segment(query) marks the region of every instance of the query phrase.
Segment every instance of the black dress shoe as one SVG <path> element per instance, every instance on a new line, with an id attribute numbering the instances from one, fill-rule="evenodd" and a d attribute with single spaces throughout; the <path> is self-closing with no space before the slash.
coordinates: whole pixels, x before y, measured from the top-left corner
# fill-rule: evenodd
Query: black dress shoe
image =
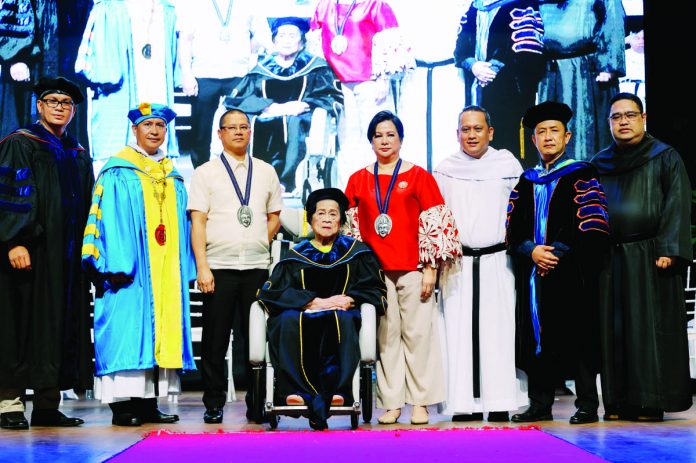
<path id="1" fill-rule="evenodd" d="M 179 416 L 175 414 L 166 414 L 162 412 L 158 409 L 154 409 L 154 411 L 140 416 L 141 423 L 155 423 L 162 424 L 173 423 L 179 421 Z"/>
<path id="2" fill-rule="evenodd" d="M 222 423 L 223 419 L 223 407 L 215 407 L 206 409 L 203 417 L 205 423 L 212 424 L 217 424 Z"/>
<path id="3" fill-rule="evenodd" d="M 585 424 L 597 422 L 599 418 L 596 412 L 597 411 L 577 410 L 577 412 L 570 418 L 569 423 L 572 424 Z"/>
<path id="4" fill-rule="evenodd" d="M 134 427 L 141 426 L 143 422 L 141 421 L 140 417 L 132 413 L 124 412 L 126 413 L 114 414 L 112 420 L 112 424 L 118 426 L 123 426 Z"/>
<path id="5" fill-rule="evenodd" d="M 550 410 L 536 409 L 530 407 L 528 410 L 522 413 L 513 415 L 511 418 L 511 421 L 521 423 L 526 422 L 549 421 L 554 420 Z"/>
<path id="6" fill-rule="evenodd" d="M 23 412 L 16 411 L 18 412 L 8 412 L 0 414 L 0 428 L 6 429 L 19 430 L 25 430 L 29 428 L 29 424 Z"/>
<path id="7" fill-rule="evenodd" d="M 58 410 L 33 410 L 31 417 L 31 425 L 34 426 L 61 427 L 71 427 L 78 426 L 84 423 L 84 420 L 74 417 L 68 417 Z"/>
<path id="8" fill-rule="evenodd" d="M 453 415 L 452 420 L 454 422 L 464 422 L 479 421 L 483 420 L 483 413 L 474 413 L 472 414 L 457 414 Z"/>
<path id="9" fill-rule="evenodd" d="M 493 412 L 489 412 L 487 420 L 489 422 L 509 422 L 510 420 L 509 413 L 506 411 L 497 411 Z"/>

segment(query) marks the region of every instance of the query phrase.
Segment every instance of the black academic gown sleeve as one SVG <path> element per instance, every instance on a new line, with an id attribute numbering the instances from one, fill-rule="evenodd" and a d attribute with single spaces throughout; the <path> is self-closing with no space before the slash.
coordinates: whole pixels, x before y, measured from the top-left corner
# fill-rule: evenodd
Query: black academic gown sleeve
<path id="1" fill-rule="evenodd" d="M 264 109 L 274 103 L 273 99 L 263 97 L 261 86 L 264 78 L 260 73 L 252 72 L 246 75 L 239 84 L 235 88 L 230 96 L 226 97 L 225 102 L 225 106 L 229 108 L 235 108 L 241 110 L 250 115 L 258 115 L 262 113 Z"/>
<path id="2" fill-rule="evenodd" d="M 329 66 L 318 67 L 308 75 L 309 81 L 307 87 L 307 92 L 302 101 L 306 102 L 312 109 L 319 108 L 323 108 L 337 117 L 343 106 L 343 95 L 340 82 Z"/>
<path id="3" fill-rule="evenodd" d="M 384 315 L 387 307 L 386 292 L 386 288 L 383 274 L 376 258 L 373 253 L 364 253 L 356 257 L 354 274 L 356 277 L 351 282 L 346 290 L 346 294 L 354 299 L 356 307 L 360 307 L 361 304 L 366 303 L 373 305 L 376 309 L 378 315 Z"/>
<path id="4" fill-rule="evenodd" d="M 41 227 L 37 221 L 37 194 L 34 174 L 31 167 L 30 156 L 32 149 L 22 135 L 14 134 L 4 139 L 0 144 L 0 241 L 8 246 L 21 244 L 41 233 Z"/>
<path id="5" fill-rule="evenodd" d="M 508 253 L 514 255 L 519 254 L 522 250 L 524 244 L 533 244 L 534 239 L 533 216 L 528 212 L 534 210 L 534 202 L 532 185 L 530 181 L 522 176 L 513 190 L 512 190 L 508 201 L 506 231 L 506 243 L 508 247 Z"/>
<path id="6" fill-rule="evenodd" d="M 661 156 L 662 168 L 662 175 L 660 180 L 665 200 L 660 218 L 656 240 L 656 255 L 660 257 L 678 257 L 685 263 L 691 262 L 693 255 L 690 233 L 691 219 L 690 215 L 691 197 L 691 187 L 684 163 L 676 150 L 670 149 Z"/>
<path id="7" fill-rule="evenodd" d="M 299 310 L 314 299 L 318 295 L 314 292 L 303 288 L 299 280 L 300 270 L 302 265 L 298 262 L 289 260 L 290 261 L 281 261 L 274 269 L 270 278 L 262 287 L 257 296 L 258 300 L 269 314 L 276 315 L 286 310 Z"/>

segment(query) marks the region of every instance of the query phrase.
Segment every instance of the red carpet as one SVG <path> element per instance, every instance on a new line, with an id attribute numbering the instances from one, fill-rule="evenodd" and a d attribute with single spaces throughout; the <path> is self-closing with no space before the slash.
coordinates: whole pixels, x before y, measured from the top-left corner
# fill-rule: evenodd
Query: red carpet
<path id="1" fill-rule="evenodd" d="M 365 431 L 367 430 L 315 432 L 311 431 L 249 432 L 206 434 L 176 434 L 165 432 L 152 433 L 143 440 L 108 460 L 113 463 L 171 461 L 235 462 L 244 463 L 256 461 L 284 462 L 301 461 L 305 463 L 360 463 L 368 461 L 399 462 L 487 462 L 565 462 L 580 463 L 603 462 L 604 460 L 569 443 L 535 429 L 485 428 L 477 429 Z"/>

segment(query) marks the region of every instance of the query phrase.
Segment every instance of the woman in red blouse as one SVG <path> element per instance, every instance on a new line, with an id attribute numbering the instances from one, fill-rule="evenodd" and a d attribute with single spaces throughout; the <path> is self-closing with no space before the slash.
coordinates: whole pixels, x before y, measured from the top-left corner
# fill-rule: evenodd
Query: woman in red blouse
<path id="1" fill-rule="evenodd" d="M 381 424 L 390 424 L 397 421 L 405 404 L 413 404 L 411 424 L 424 424 L 428 422 L 427 406 L 444 400 L 444 385 L 437 325 L 437 311 L 433 295 L 438 265 L 462 255 L 452 214 L 446 207 L 435 180 L 427 171 L 400 158 L 399 154 L 403 137 L 403 126 L 399 118 L 389 111 L 383 111 L 375 115 L 368 128 L 368 136 L 376 156 L 376 162 L 354 173 L 349 179 L 346 192 L 351 208 L 348 212 L 351 233 L 369 245 L 377 256 L 384 271 L 388 304 L 387 314 L 380 319 L 377 332 L 379 355 L 377 366 L 377 406 L 388 410 L 378 419 Z"/>

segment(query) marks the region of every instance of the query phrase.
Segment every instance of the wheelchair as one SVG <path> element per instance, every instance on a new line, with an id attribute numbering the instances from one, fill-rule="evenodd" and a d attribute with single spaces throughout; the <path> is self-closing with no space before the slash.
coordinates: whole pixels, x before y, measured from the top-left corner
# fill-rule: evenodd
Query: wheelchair
<path id="1" fill-rule="evenodd" d="M 337 143 L 338 122 L 336 117 L 330 114 L 324 108 L 317 108 L 313 110 L 309 134 L 305 139 L 306 147 L 306 156 L 300 163 L 295 174 L 295 184 L 301 186 L 301 201 L 304 206 L 308 196 L 312 191 L 323 188 L 338 187 L 338 177 L 337 154 L 338 150 Z"/>
<path id="2" fill-rule="evenodd" d="M 295 417 L 308 416 L 308 405 L 279 405 L 275 403 L 275 385 L 274 368 L 270 360 L 266 336 L 266 326 L 267 314 L 257 301 L 250 308 L 249 331 L 249 360 L 252 366 L 253 377 L 249 392 L 252 394 L 251 409 L 254 421 L 263 422 L 265 417 L 273 430 L 277 428 L 280 415 Z M 369 304 L 363 304 L 360 308 L 362 321 L 359 336 L 361 359 L 353 377 L 352 387 L 353 403 L 330 407 L 330 416 L 350 415 L 351 429 L 357 429 L 361 414 L 364 422 L 370 423 L 373 409 L 372 378 L 373 367 L 376 357 L 376 308 Z"/>

